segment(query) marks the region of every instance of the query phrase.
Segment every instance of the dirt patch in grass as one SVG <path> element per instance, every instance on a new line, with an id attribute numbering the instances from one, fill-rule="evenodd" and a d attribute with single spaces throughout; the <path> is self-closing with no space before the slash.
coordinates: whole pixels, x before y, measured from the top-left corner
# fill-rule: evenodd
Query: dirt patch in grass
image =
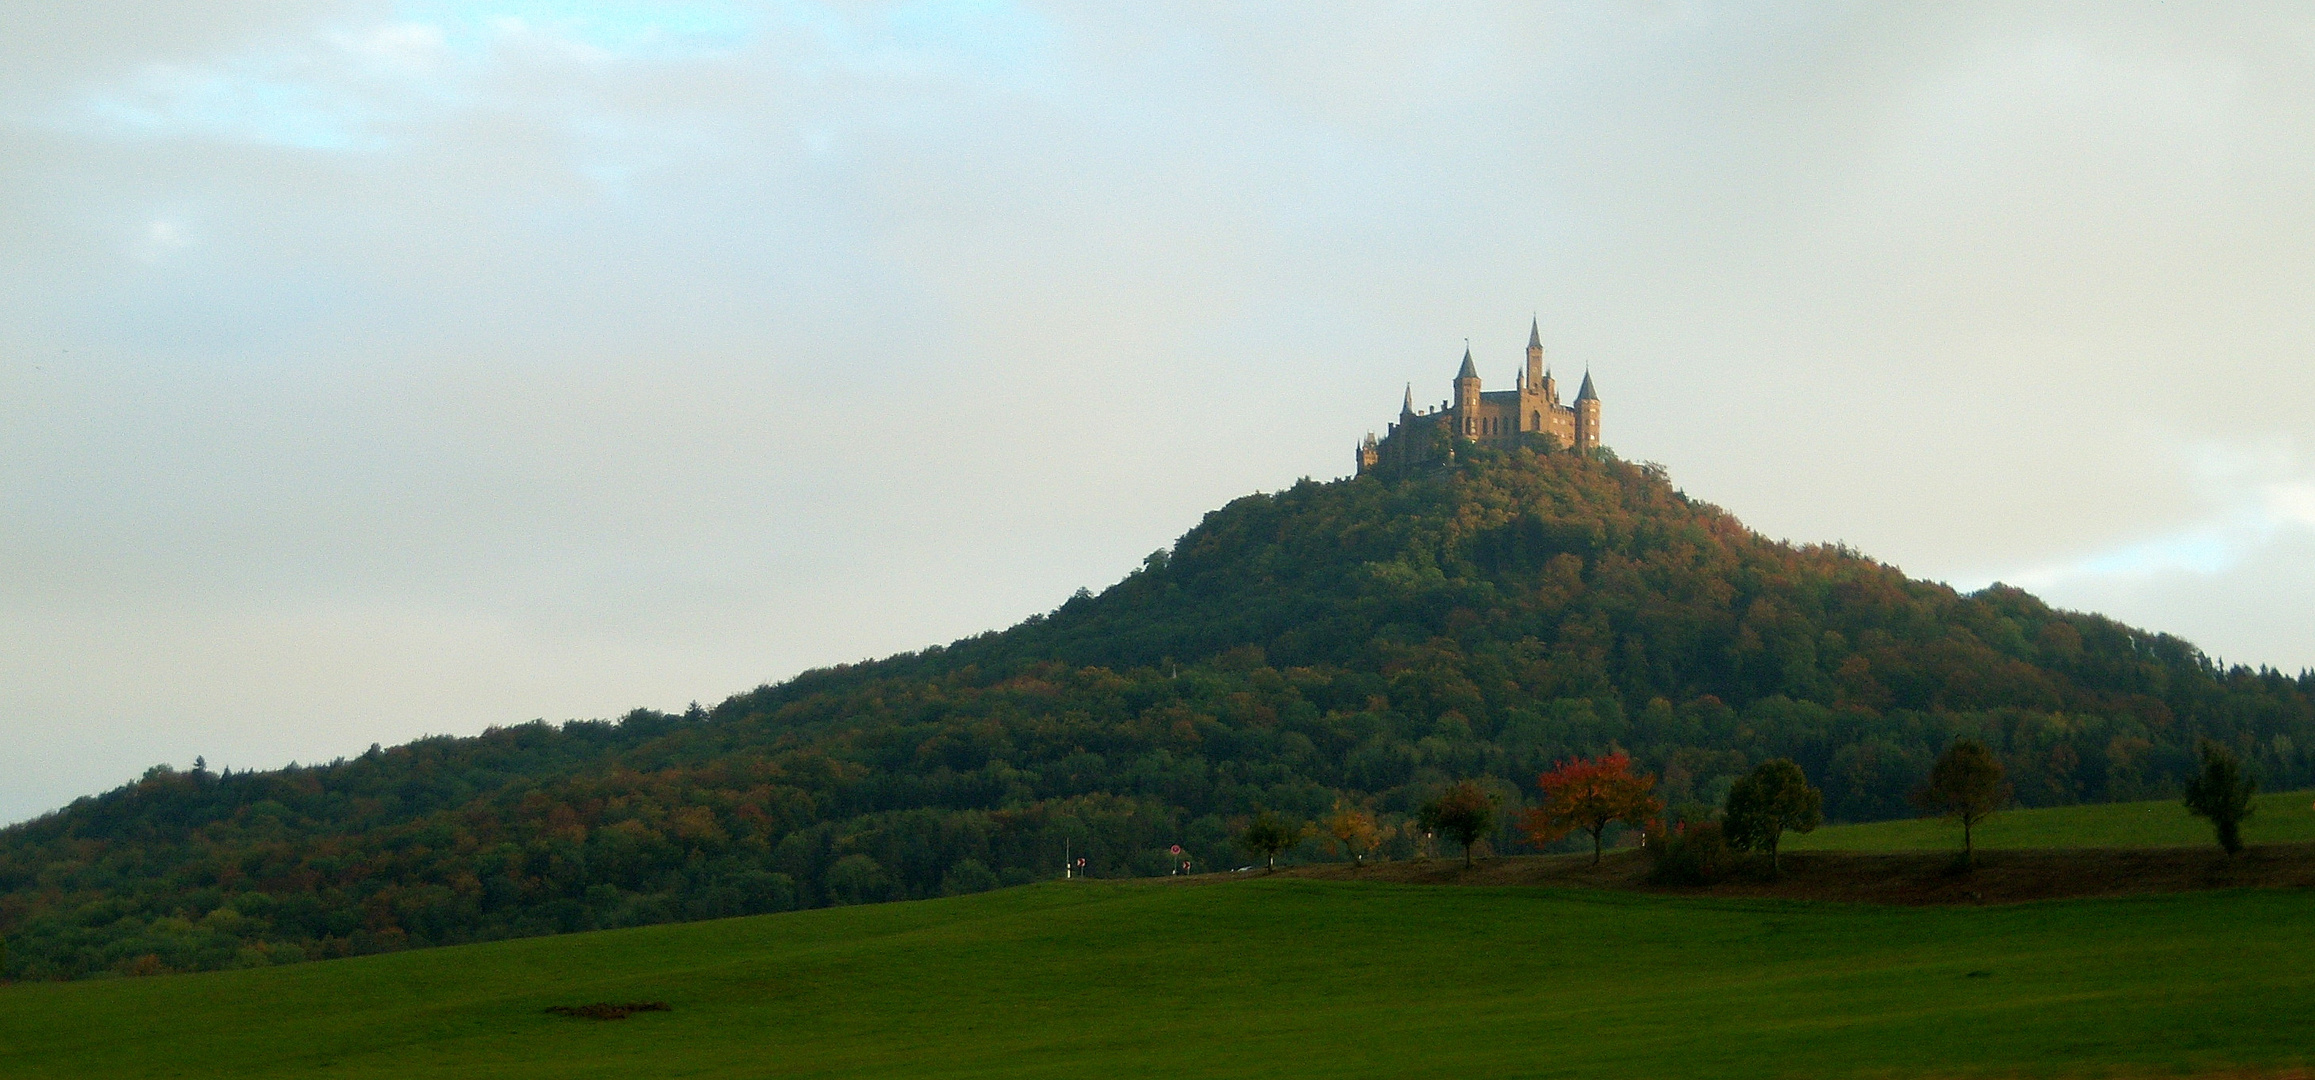
<path id="1" fill-rule="evenodd" d="M 575 1006 L 549 1006 L 546 1011 L 553 1014 L 570 1017 L 597 1020 L 622 1020 L 633 1013 L 671 1011 L 667 1003 L 655 1001 L 635 1003 L 598 1003 Z"/>
<path id="2" fill-rule="evenodd" d="M 1630 890 L 1676 895 L 1765 897 L 1908 905 L 1995 904 L 2072 897 L 2092 897 L 2234 888 L 2315 888 L 2315 843 L 2256 845 L 2231 858 L 2214 848 L 2023 849 L 1979 852 L 1975 869 L 1961 869 L 1953 852 L 1871 853 L 1815 852 L 1785 853 L 1782 873 L 1771 877 L 1765 857 L 1751 858 L 1726 880 L 1704 887 L 1660 887 L 1646 881 L 1652 865 L 1643 853 L 1627 848 L 1610 854 L 1594 867 L 1588 855 L 1548 855 L 1483 859 L 1467 870 L 1458 858 L 1370 864 L 1360 870 L 1342 863 L 1279 869 L 1276 876 L 1418 884 L 1509 885 Z M 1258 872 L 1200 876 L 1204 880 L 1260 876 Z"/>

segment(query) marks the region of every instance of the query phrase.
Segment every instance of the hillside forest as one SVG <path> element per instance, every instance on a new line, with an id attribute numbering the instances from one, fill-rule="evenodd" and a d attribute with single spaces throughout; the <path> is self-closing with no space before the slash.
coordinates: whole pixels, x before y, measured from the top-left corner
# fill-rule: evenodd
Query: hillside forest
<path id="1" fill-rule="evenodd" d="M 1513 810 L 1536 803 L 1538 775 L 1565 759 L 1624 751 L 1668 804 L 1719 804 L 1736 778 L 1771 758 L 1798 762 L 1834 822 L 1900 818 L 1941 750 L 1963 736 L 1993 747 L 2024 806 L 2171 796 L 2196 768 L 2198 739 L 2223 744 L 2271 789 L 2315 784 L 2315 674 L 2220 666 L 2185 641 L 2055 609 L 2012 587 L 1958 595 L 1843 547 L 1775 542 L 1671 486 L 1660 467 L 1539 447 L 1462 448 L 1454 465 L 1401 476 L 1314 482 L 1231 501 L 1115 585 L 1001 631 L 868 663 L 818 670 L 677 715 L 639 709 L 616 721 L 536 722 L 382 748 L 324 764 L 242 773 L 156 766 L 137 781 L 0 833 L 0 930 L 8 978 L 63 978 L 252 966 L 487 939 L 978 891 L 1059 874 L 1065 860 L 1096 877 L 1240 866 L 1232 837 L 1256 813 L 1315 820 L 1341 804 L 1368 808 L 1385 826 L 1384 858 L 1433 854 L 1411 821 L 1422 803 L 1455 782 L 1477 780 Z M 1509 830 L 1485 841 L 1497 854 L 1531 850 Z M 1288 858 L 1329 857 L 1314 839 Z"/>

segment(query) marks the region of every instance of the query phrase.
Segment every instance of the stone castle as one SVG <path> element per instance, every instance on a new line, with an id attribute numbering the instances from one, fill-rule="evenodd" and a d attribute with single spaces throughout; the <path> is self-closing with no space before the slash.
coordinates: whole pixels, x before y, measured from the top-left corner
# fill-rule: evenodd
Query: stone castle
<path id="1" fill-rule="evenodd" d="M 1409 385 L 1399 418 L 1379 441 L 1371 431 L 1357 448 L 1358 474 L 1399 469 L 1452 459 L 1457 441 L 1504 446 L 1534 435 L 1549 435 L 1556 446 L 1586 453 L 1600 446 L 1600 404 L 1588 371 L 1572 405 L 1561 405 L 1557 384 L 1544 362 L 1539 322 L 1532 322 L 1525 369 L 1512 391 L 1483 392 L 1468 346 L 1454 384 L 1454 399 L 1417 413 Z"/>

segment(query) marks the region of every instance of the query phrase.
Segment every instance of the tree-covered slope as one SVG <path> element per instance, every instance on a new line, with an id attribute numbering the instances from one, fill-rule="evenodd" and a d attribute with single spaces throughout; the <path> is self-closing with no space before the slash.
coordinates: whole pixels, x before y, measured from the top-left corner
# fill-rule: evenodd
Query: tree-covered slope
<path id="1" fill-rule="evenodd" d="M 1515 800 L 1552 759 L 1620 747 L 1661 776 L 1667 801 L 1710 801 L 1756 761 L 1791 756 L 1825 789 L 1828 816 L 1855 821 L 1895 816 L 1939 749 L 1962 733 L 1998 748 L 2028 805 L 2163 795 L 2187 772 L 2197 737 L 2229 744 L 2276 786 L 2315 783 L 2315 675 L 2217 668 L 2186 642 L 2047 606 L 2006 587 L 1964 597 L 1843 549 L 1774 543 L 1670 487 L 1659 471 L 1606 457 L 1472 450 L 1451 470 L 1298 486 L 1231 502 L 1120 583 L 1008 630 L 874 663 L 812 672 L 679 717 L 640 711 L 616 723 L 534 724 L 383 749 L 324 766 L 222 776 L 157 769 L 137 783 L 0 834 L 0 918 L 9 974 L 43 976 L 247 965 L 429 944 L 963 891 L 1053 874 L 1068 854 L 1094 875 L 1159 874 L 1185 857 L 1201 869 L 1232 864 L 1232 822 L 1260 808 L 1313 817 L 1341 799 L 1370 803 L 1390 824 L 1447 781 L 1481 777 Z"/>

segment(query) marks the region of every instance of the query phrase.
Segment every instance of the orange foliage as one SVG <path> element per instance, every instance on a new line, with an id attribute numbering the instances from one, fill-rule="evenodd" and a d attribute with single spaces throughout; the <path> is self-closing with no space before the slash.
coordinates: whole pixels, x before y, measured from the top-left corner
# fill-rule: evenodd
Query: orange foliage
<path id="1" fill-rule="evenodd" d="M 1538 779 L 1544 798 L 1543 804 L 1522 814 L 1521 825 L 1528 838 L 1539 845 L 1552 843 L 1580 828 L 1594 839 L 1594 863 L 1599 860 L 1604 829 L 1616 821 L 1643 828 L 1661 813 L 1662 803 L 1649 794 L 1655 783 L 1654 775 L 1632 773 L 1629 755 L 1619 750 L 1595 759 L 1566 759 Z"/>

